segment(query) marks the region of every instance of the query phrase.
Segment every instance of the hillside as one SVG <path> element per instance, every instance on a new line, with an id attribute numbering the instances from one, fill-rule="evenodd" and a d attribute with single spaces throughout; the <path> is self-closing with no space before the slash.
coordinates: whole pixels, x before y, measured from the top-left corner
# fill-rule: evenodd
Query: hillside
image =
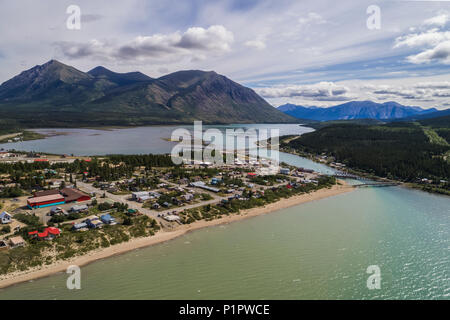
<path id="1" fill-rule="evenodd" d="M 326 108 L 310 107 L 306 107 L 290 104 L 286 104 L 279 107 L 277 109 L 296 118 L 316 120 L 320 121 L 341 120 L 368 119 L 385 120 L 398 119 L 416 115 L 420 115 L 435 112 L 437 109 L 422 109 L 419 107 L 404 106 L 395 102 L 377 103 L 370 101 L 354 101 L 335 106 Z"/>
<path id="2" fill-rule="evenodd" d="M 202 120 L 206 123 L 277 123 L 296 122 L 296 119 L 286 115 L 274 108 L 252 90 L 214 72 L 207 72 L 195 70 L 175 72 L 155 80 L 139 72 L 117 73 L 102 67 L 97 67 L 86 73 L 52 59 L 45 64 L 34 67 L 3 83 L 0 87 L 0 124 L 4 126 L 49 127 L 61 127 L 112 125 L 137 125 L 191 123 L 195 120 Z"/>
<path id="3" fill-rule="evenodd" d="M 449 132 L 447 128 L 439 126 L 439 122 L 435 122 L 432 128 L 421 123 L 395 122 L 386 124 L 372 125 L 340 124 L 329 125 L 314 132 L 305 134 L 296 139 L 292 139 L 286 143 L 281 143 L 282 148 L 316 155 L 327 154 L 338 162 L 346 164 L 350 168 L 382 177 L 420 184 L 424 178 L 431 180 L 432 184 L 428 182 L 422 185 L 426 190 L 450 194 L 450 185 L 447 180 L 450 175 L 450 146 L 449 135 L 445 136 L 441 133 Z"/>

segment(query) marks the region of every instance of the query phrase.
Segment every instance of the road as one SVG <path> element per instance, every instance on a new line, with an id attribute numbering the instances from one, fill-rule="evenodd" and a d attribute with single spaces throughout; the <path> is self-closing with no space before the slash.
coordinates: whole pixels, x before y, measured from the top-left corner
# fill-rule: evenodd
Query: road
<path id="1" fill-rule="evenodd" d="M 83 191 L 90 193 L 95 193 L 98 197 L 104 195 L 115 202 L 127 203 L 129 208 L 138 210 L 140 212 L 160 221 L 162 220 L 157 215 L 163 215 L 171 213 L 174 211 L 179 211 L 187 209 L 190 209 L 210 204 L 211 205 L 216 204 L 234 195 L 235 194 L 231 194 L 224 196 L 220 196 L 216 194 L 199 188 L 191 187 L 187 185 L 176 185 L 167 181 L 163 181 L 163 182 L 172 186 L 181 187 L 187 189 L 194 189 L 201 190 L 201 193 L 207 193 L 211 195 L 213 199 L 196 203 L 188 204 L 180 207 L 176 207 L 161 211 L 156 211 L 145 208 L 143 208 L 141 203 L 131 200 L 129 194 L 123 195 L 115 195 L 100 189 L 94 187 L 90 184 L 85 183 L 77 180 L 77 187 Z M 284 183 L 280 183 L 273 186 L 264 186 L 262 187 L 264 190 L 270 188 L 279 186 Z"/>

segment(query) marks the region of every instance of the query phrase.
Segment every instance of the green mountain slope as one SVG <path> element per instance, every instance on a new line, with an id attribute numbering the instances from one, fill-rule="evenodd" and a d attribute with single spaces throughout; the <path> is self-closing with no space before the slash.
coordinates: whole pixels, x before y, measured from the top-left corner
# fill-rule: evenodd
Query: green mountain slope
<path id="1" fill-rule="evenodd" d="M 10 121 L 22 126 L 33 127 L 64 126 L 123 125 L 190 123 L 194 120 L 202 120 L 207 123 L 296 122 L 297 120 L 275 109 L 252 90 L 240 85 L 217 73 L 194 70 L 177 72 L 157 79 L 153 79 L 139 72 L 123 73 L 115 73 L 103 67 L 97 67 L 86 73 L 53 60 L 25 71 L 0 86 L 0 116 L 4 123 Z"/>

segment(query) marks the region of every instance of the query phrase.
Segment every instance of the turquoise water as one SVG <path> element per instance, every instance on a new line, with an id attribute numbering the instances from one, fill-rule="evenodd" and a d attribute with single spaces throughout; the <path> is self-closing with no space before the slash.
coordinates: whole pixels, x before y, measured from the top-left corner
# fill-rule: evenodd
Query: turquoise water
<path id="1" fill-rule="evenodd" d="M 226 225 L 199 230 L 163 244 L 137 250 L 88 265 L 82 268 L 82 290 L 68 290 L 65 286 L 67 274 L 60 274 L 0 290 L 0 299 L 387 299 L 448 299 L 450 295 L 450 202 L 449 198 L 398 187 L 364 189 L 278 211 L 273 213 Z M 366 286 L 367 277 L 366 270 L 369 265 L 378 265 L 381 270 L 381 290 L 369 290 Z"/>
<path id="2" fill-rule="evenodd" d="M 168 242 L 99 261 L 82 268 L 81 290 L 67 290 L 66 285 L 67 275 L 63 273 L 0 290 L 0 299 L 450 299 L 450 198 L 401 187 L 385 188 L 363 188 L 353 192 L 308 203 L 231 224 L 199 230 Z M 280 160 L 290 164 L 327 173 L 333 172 L 330 168 L 296 156 L 280 153 Z M 366 285 L 368 276 L 366 268 L 375 264 L 381 269 L 381 290 L 369 290 Z M 109 151 L 114 145 L 104 145 L 94 153 L 145 153 L 137 141 L 129 146 L 115 145 L 117 152 Z M 94 146 L 97 138 L 81 130 L 85 145 Z M 128 137 L 138 138 L 135 133 L 154 129 L 133 128 L 134 134 L 127 132 Z M 282 134 L 289 134 L 301 129 L 286 126 Z M 116 133 L 105 132 L 105 141 L 111 141 Z M 80 138 L 79 134 L 60 137 Z M 46 144 L 52 138 L 38 141 Z M 59 149 L 64 147 L 60 140 L 57 144 Z"/>

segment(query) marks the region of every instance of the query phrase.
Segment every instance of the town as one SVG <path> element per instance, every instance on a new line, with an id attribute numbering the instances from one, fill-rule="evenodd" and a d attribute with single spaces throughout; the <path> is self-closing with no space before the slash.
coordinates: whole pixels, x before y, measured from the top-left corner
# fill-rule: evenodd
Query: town
<path id="1" fill-rule="evenodd" d="M 321 175 L 313 171 L 289 166 L 274 167 L 270 161 L 237 159 L 233 165 L 216 166 L 206 163 L 197 163 L 174 165 L 169 155 L 120 155 L 104 157 L 82 157 L 46 155 L 30 153 L 3 152 L 0 163 L 0 274 L 29 268 L 84 254 L 89 251 L 128 241 L 133 238 L 151 236 L 160 231 L 175 230 L 178 226 L 190 224 L 200 220 L 209 221 L 233 214 L 238 214 L 243 210 L 265 205 L 293 195 L 309 192 L 336 184 L 335 178 Z"/>

